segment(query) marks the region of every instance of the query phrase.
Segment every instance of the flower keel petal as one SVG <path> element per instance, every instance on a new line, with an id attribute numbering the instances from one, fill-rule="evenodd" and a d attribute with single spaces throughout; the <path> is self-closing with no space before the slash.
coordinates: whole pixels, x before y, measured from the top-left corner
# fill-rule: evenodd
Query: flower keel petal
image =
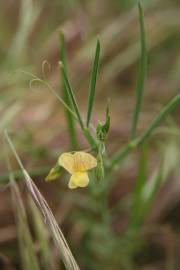
<path id="1" fill-rule="evenodd" d="M 73 179 L 72 175 L 68 184 L 68 186 L 70 189 L 74 189 L 78 187 L 74 182 Z"/>
<path id="2" fill-rule="evenodd" d="M 87 172 L 76 172 L 78 173 L 74 173 L 71 177 L 70 181 L 72 182 L 74 186 L 79 187 L 86 187 L 89 183 L 89 178 Z"/>

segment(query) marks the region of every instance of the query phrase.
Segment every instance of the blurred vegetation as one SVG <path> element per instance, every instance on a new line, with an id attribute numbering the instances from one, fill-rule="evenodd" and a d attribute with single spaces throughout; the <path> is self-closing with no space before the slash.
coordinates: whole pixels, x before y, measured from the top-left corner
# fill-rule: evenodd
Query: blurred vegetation
<path id="1" fill-rule="evenodd" d="M 180 215 L 179 210 L 180 204 L 179 165 L 180 159 L 179 98 L 175 110 L 161 119 L 148 140 L 142 138 L 155 119 L 164 112 L 164 108 L 168 110 L 179 93 L 180 73 L 180 4 L 178 0 L 143 0 L 148 59 L 144 90 L 141 110 L 133 132 L 132 124 L 136 100 L 138 71 L 142 64 L 140 40 L 140 29 L 137 4 L 136 0 L 101 0 L 97 1 L 75 0 L 52 1 L 44 0 L 8 0 L 0 2 L 0 128 L 3 150 L 3 130 L 8 131 L 24 166 L 49 204 L 61 228 L 80 269 L 95 270 L 118 270 L 179 269 L 180 235 Z M 57 231 L 53 239 L 52 229 L 55 223 L 45 223 L 32 199 L 24 188 L 28 178 L 19 168 L 10 148 L 6 148 L 14 175 L 9 176 L 3 151 L 0 155 L 0 186 L 1 190 L 0 203 L 0 269 L 30 269 L 65 269 L 62 260 L 68 269 L 77 269 L 68 267 L 68 255 L 66 261 L 66 249 L 61 253 L 61 248 L 56 247 L 53 242 L 59 237 Z M 68 190 L 67 185 L 68 177 L 63 171 L 58 181 L 48 183 L 43 181 L 62 152 L 89 149 L 97 156 L 100 170 L 91 173 L 90 186 L 86 189 Z M 57 95 L 63 98 L 73 111 L 73 101 L 68 99 L 66 75 L 72 84 L 83 122 L 86 120 L 87 106 L 91 120 L 90 128 L 98 126 L 108 132 L 106 145 L 99 134 L 98 139 L 98 147 L 91 149 L 86 139 L 89 135 L 83 130 L 58 100 Z M 98 38 L 101 44 L 98 80 L 94 77 L 98 61 Z M 108 113 L 106 113 L 108 103 L 110 114 L 110 129 L 107 128 Z M 88 102 L 88 87 L 92 91 Z M 96 90 L 93 95 L 93 88 L 96 84 Z M 64 33 L 59 39 L 60 31 Z M 143 140 L 143 144 L 139 143 L 139 139 Z M 95 65 L 93 70 L 92 64 L 94 60 Z M 102 169 L 104 160 L 105 171 Z M 64 65 L 59 65 L 60 59 Z M 40 212 L 44 215 L 42 208 Z"/>

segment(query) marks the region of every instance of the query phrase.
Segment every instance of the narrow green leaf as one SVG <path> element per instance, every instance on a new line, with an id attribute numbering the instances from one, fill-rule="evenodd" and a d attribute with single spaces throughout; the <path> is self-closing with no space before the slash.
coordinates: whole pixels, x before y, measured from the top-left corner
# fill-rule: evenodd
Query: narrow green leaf
<path id="1" fill-rule="evenodd" d="M 131 139 L 135 139 L 137 130 L 138 123 L 141 107 L 142 102 L 143 94 L 145 79 L 147 63 L 147 59 L 146 40 L 145 34 L 144 19 L 143 8 L 141 2 L 139 1 L 138 0 L 139 19 L 140 28 L 140 32 L 141 52 L 141 57 L 140 61 L 139 72 L 136 89 L 136 100 L 135 109 L 133 114 L 133 118 L 131 134 Z"/>
<path id="2" fill-rule="evenodd" d="M 93 107 L 94 99 L 95 95 L 96 85 L 97 78 L 99 65 L 100 49 L 100 43 L 98 39 L 97 42 L 95 56 L 92 70 L 90 82 L 89 89 L 88 105 L 87 116 L 86 126 L 88 127 L 90 122 Z"/>
<path id="3" fill-rule="evenodd" d="M 68 128 L 69 132 L 70 144 L 71 149 L 77 149 L 77 137 L 75 125 L 74 118 L 67 108 L 65 108 L 65 111 Z M 60 37 L 59 35 L 60 43 L 60 60 L 63 64 L 66 71 L 67 72 L 66 54 L 65 43 L 65 38 L 63 32 L 60 32 Z M 66 88 L 64 84 L 65 83 L 61 83 L 63 84 L 63 95 L 64 101 L 72 110 L 72 104 L 70 99 Z M 62 71 L 61 73 L 61 78 L 62 76 Z"/>
<path id="4" fill-rule="evenodd" d="M 62 74 L 63 82 L 64 80 L 64 85 L 71 101 L 73 106 L 74 110 L 76 113 L 80 126 L 82 130 L 84 129 L 84 125 L 81 117 L 78 105 L 74 94 L 69 81 L 65 68 L 62 62 L 59 62 Z"/>

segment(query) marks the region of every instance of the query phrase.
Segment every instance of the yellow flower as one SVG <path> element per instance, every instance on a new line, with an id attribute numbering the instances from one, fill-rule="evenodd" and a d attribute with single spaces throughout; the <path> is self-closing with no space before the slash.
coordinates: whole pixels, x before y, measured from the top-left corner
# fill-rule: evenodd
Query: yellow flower
<path id="1" fill-rule="evenodd" d="M 70 153 L 64 153 L 59 157 L 58 161 L 59 165 L 65 168 L 71 175 L 70 180 L 68 186 L 71 190 L 72 189 L 79 187 L 85 187 L 89 184 L 89 179 L 87 171 L 97 166 L 97 163 L 96 158 L 89 154 L 82 151 L 78 151 L 80 152 Z"/>

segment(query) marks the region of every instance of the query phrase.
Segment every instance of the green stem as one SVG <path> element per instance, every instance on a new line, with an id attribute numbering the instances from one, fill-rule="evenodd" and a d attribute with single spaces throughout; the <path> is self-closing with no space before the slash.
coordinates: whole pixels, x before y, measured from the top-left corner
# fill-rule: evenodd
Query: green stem
<path id="1" fill-rule="evenodd" d="M 167 105 L 165 106 L 157 117 L 145 131 L 137 140 L 137 145 L 143 144 L 145 140 L 150 137 L 152 133 L 159 125 L 165 117 L 179 105 L 180 105 L 180 94 L 176 96 L 176 97 L 169 101 Z"/>
<path id="2" fill-rule="evenodd" d="M 113 156 L 109 164 L 109 168 L 110 170 L 112 169 L 122 161 L 129 153 L 131 151 L 138 146 L 139 146 L 144 143 L 144 141 L 148 139 L 156 128 L 157 128 L 164 118 L 173 110 L 180 104 L 180 95 L 178 95 L 174 98 L 165 106 L 157 117 L 150 125 L 145 131 L 145 132 L 136 139 L 131 141 L 126 145 L 118 152 Z"/>

